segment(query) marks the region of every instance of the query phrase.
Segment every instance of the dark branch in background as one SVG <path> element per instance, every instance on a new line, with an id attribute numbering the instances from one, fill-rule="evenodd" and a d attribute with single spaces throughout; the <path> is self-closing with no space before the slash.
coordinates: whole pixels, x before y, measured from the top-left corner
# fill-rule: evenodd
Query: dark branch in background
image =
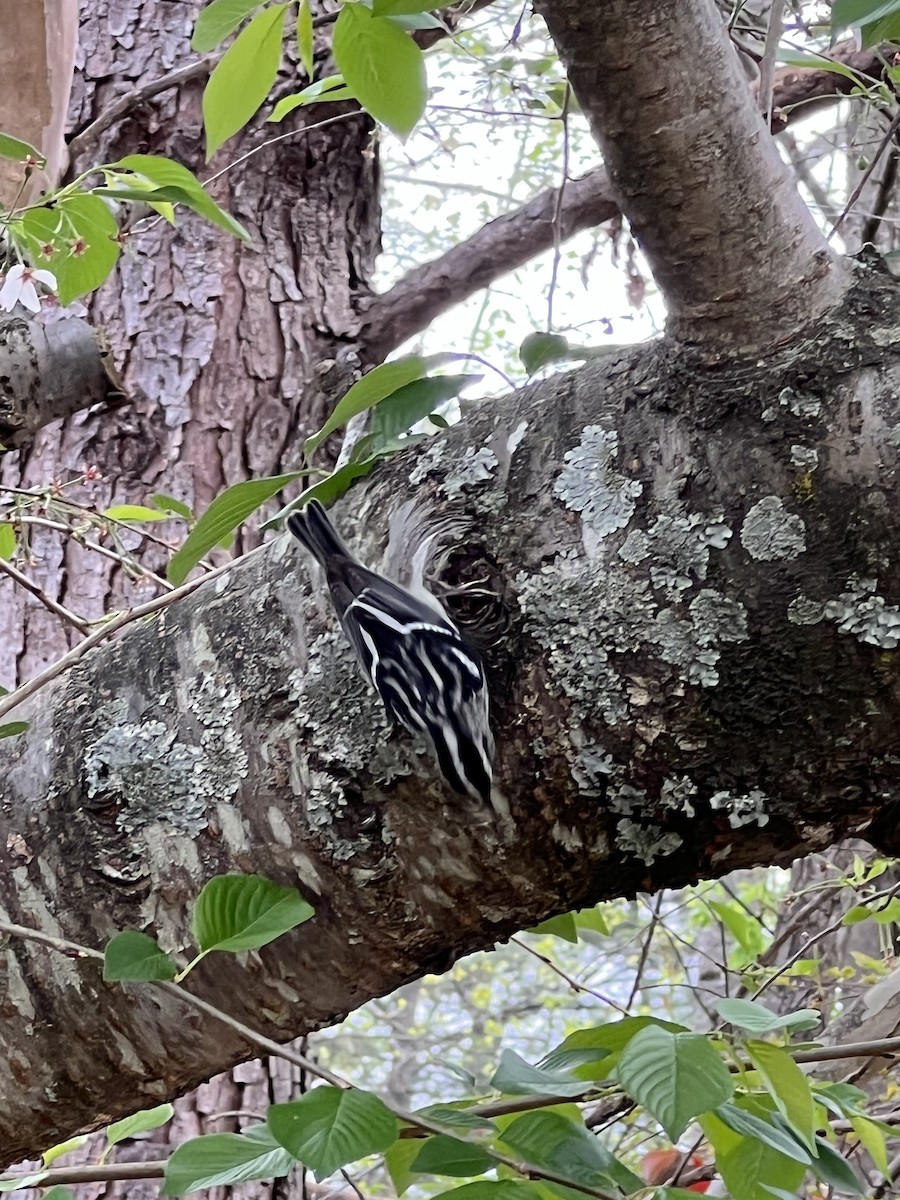
<path id="1" fill-rule="evenodd" d="M 559 188 L 553 188 L 539 194 L 520 209 L 489 222 L 464 242 L 456 245 L 439 258 L 411 271 L 386 293 L 373 299 L 367 310 L 361 338 L 368 358 L 380 360 L 391 350 L 427 326 L 443 312 L 494 281 L 498 277 L 521 266 L 554 243 L 554 219 L 557 213 Z M 559 217 L 561 239 L 619 216 L 619 208 L 611 196 L 606 172 L 602 167 L 564 185 Z"/>
<path id="2" fill-rule="evenodd" d="M 102 402 L 120 403 L 123 397 L 98 332 L 81 319 L 73 318 L 46 325 L 17 317 L 9 317 L 0 324 L 0 442 L 7 449 L 15 449 L 31 441 L 36 431 L 51 422 Z"/>
<path id="3" fill-rule="evenodd" d="M 649 16 L 645 0 L 609 0 L 603 7 L 581 5 L 579 0 L 538 0 L 535 7 L 544 17 L 615 186 L 615 190 L 667 304 L 670 332 L 684 341 L 717 340 L 753 353 L 808 326 L 837 303 L 848 278 L 828 249 L 762 122 L 712 0 L 658 0 Z M 691 47 L 690 71 L 679 62 L 685 46 Z"/>

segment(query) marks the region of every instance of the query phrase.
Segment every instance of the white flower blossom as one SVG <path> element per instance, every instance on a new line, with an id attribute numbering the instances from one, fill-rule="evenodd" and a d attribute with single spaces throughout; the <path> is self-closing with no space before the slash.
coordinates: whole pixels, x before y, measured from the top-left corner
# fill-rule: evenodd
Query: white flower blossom
<path id="1" fill-rule="evenodd" d="M 36 283 L 50 291 L 56 291 L 58 281 L 52 272 L 20 264 L 16 264 L 8 270 L 0 292 L 0 308 L 10 313 L 18 302 L 36 314 L 41 308 Z"/>

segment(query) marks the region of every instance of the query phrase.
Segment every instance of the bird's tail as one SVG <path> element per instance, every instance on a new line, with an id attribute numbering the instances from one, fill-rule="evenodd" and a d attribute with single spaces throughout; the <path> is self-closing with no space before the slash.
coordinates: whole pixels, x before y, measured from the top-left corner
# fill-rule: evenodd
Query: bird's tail
<path id="1" fill-rule="evenodd" d="M 332 557 L 352 557 L 332 525 L 320 503 L 313 499 L 301 510 L 290 514 L 287 519 L 287 525 L 290 531 L 301 543 L 323 565 Z"/>

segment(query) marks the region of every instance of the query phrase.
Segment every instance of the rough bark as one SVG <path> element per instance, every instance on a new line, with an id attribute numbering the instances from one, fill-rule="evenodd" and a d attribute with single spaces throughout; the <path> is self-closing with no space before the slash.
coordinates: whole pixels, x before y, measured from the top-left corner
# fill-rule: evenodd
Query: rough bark
<path id="1" fill-rule="evenodd" d="M 380 708 L 360 684 L 342 641 L 287 538 L 234 567 L 228 575 L 92 656 L 34 703 L 29 732 L 0 749 L 1 838 L 10 867 L 0 886 L 4 916 L 97 946 L 118 926 L 152 927 L 170 949 L 186 946 L 186 909 L 205 877 L 224 870 L 252 870 L 301 886 L 319 910 L 315 921 L 246 964 L 223 958 L 194 985 L 237 1016 L 285 1039 L 328 1022 L 363 1001 L 556 911 L 763 862 L 783 862 L 871 825 L 893 793 L 899 628 L 896 481 L 898 455 L 893 282 L 872 277 L 816 344 L 796 343 L 767 368 L 726 360 L 713 369 L 661 343 L 493 404 L 419 453 L 396 461 L 338 514 L 371 559 L 391 511 L 390 560 L 429 511 L 467 520 L 453 560 L 489 574 L 507 610 L 510 631 L 488 651 L 498 742 L 497 781 L 512 805 L 510 822 L 450 798 L 402 738 L 386 742 Z M 106 988 L 94 968 L 13 942 L 0 1068 L 0 1094 L 14 1097 L 0 1117 L 0 1141 L 10 1161 L 83 1125 L 177 1092 L 250 1053 L 250 1047 L 152 990 Z M 401 497 L 415 484 L 415 509 Z"/>
<path id="2" fill-rule="evenodd" d="M 611 182 L 665 299 L 671 334 L 689 341 L 715 340 L 746 349 L 764 348 L 807 327 L 835 303 L 845 282 L 776 150 L 755 107 L 712 1 L 661 0 L 649 9 L 643 0 L 618 0 L 586 8 L 577 0 L 539 0 L 535 8 L 543 15 L 604 158 Z"/>

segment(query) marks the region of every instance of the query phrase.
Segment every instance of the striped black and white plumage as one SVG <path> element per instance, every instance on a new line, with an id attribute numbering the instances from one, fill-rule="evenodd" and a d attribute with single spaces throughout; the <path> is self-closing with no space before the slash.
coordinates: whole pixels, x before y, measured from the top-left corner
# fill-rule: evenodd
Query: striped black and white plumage
<path id="1" fill-rule="evenodd" d="M 437 599 L 424 589 L 410 590 L 361 565 L 344 546 L 320 504 L 313 500 L 302 510 L 287 517 L 288 528 L 317 559 L 324 571 L 335 610 L 364 675 L 379 693 L 389 715 L 410 732 L 423 734 L 431 745 L 445 780 L 458 792 L 489 802 L 491 795 L 493 742 L 488 723 L 488 690 L 480 658 L 465 642 Z"/>

